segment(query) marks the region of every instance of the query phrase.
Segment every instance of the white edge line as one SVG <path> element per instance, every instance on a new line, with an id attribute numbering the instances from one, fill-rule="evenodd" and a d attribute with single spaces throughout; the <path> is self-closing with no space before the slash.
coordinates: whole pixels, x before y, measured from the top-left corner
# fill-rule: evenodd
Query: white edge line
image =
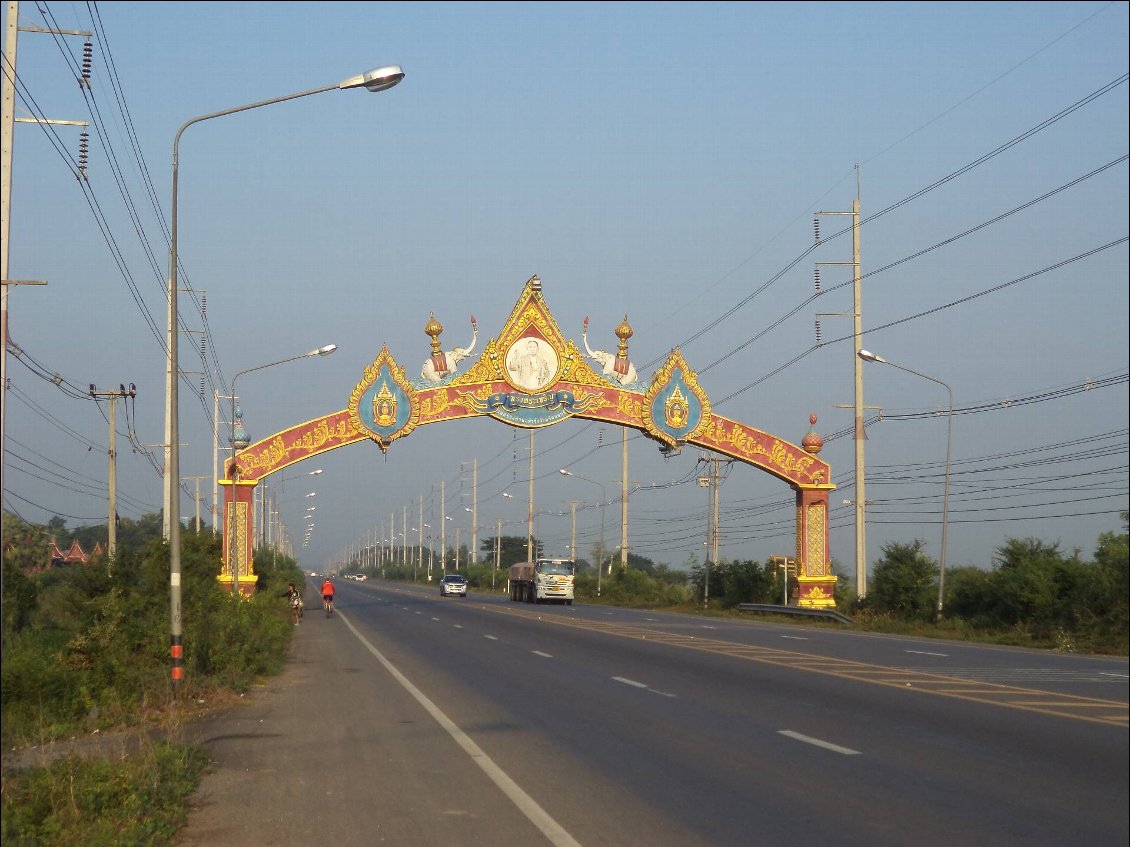
<path id="1" fill-rule="evenodd" d="M 782 730 L 778 733 L 802 742 L 845 755 L 861 755 L 860 751 L 855 750 L 837 745 L 795 732 L 786 730 Z"/>
<path id="2" fill-rule="evenodd" d="M 538 650 L 533 650 L 532 653 L 539 656 L 546 658 L 552 658 L 552 655 Z"/>
<path id="3" fill-rule="evenodd" d="M 579 843 L 538 804 L 533 798 L 524 791 L 468 736 L 359 632 L 344 615 L 338 615 L 355 636 L 397 681 L 437 722 L 470 757 L 491 780 L 546 837 L 555 847 L 582 847 Z"/>
<path id="4" fill-rule="evenodd" d="M 644 683 L 621 677 L 615 675 L 612 679 L 621 683 L 638 688 L 647 689 L 648 685 Z"/>

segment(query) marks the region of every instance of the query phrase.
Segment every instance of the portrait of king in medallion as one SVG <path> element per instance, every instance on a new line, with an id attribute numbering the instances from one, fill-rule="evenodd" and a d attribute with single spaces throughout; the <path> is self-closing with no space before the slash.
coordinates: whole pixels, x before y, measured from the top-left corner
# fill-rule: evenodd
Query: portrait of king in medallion
<path id="1" fill-rule="evenodd" d="M 558 369 L 558 361 L 556 353 L 544 340 L 531 336 L 525 336 L 516 340 L 509 348 L 506 355 L 506 365 L 509 381 L 517 387 L 531 393 L 540 391 L 552 384 Z"/>

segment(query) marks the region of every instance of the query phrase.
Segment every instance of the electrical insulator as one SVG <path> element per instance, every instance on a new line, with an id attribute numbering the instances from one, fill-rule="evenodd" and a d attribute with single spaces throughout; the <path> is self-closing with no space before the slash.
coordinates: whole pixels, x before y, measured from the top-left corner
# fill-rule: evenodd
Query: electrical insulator
<path id="1" fill-rule="evenodd" d="M 206 293 L 202 292 L 200 297 L 201 303 L 201 312 L 202 316 L 206 317 L 207 307 Z"/>
<path id="2" fill-rule="evenodd" d="M 814 217 L 813 222 L 815 243 L 818 244 L 820 243 L 820 232 L 819 219 Z"/>
<path id="3" fill-rule="evenodd" d="M 200 346 L 200 353 L 202 361 L 204 361 L 206 357 L 205 338 L 201 335 Z"/>
<path id="4" fill-rule="evenodd" d="M 816 345 L 818 346 L 822 344 L 821 335 L 821 323 L 818 319 L 814 322 L 815 324 L 815 335 Z"/>
<path id="5" fill-rule="evenodd" d="M 201 398 L 205 398 L 205 377 L 201 375 L 200 380 L 200 385 L 199 394 Z"/>
<path id="6" fill-rule="evenodd" d="M 84 130 L 80 134 L 80 138 L 78 164 L 78 171 L 76 178 L 85 180 L 87 173 L 89 133 Z"/>
<path id="7" fill-rule="evenodd" d="M 814 269 L 814 283 L 815 291 L 817 294 L 821 293 L 821 284 L 820 271 L 819 267 Z"/>
<path id="8" fill-rule="evenodd" d="M 91 71 L 92 63 L 92 44 L 89 40 L 83 44 L 82 74 L 80 82 L 80 87 L 90 88 Z"/>

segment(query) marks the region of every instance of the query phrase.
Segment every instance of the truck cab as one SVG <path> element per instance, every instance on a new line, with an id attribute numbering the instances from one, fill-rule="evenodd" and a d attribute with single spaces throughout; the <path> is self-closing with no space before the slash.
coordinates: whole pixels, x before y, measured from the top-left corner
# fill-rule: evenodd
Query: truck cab
<path id="1" fill-rule="evenodd" d="M 572 605 L 574 594 L 575 563 L 572 559 L 558 558 L 540 558 L 533 562 L 518 563 L 510 567 L 508 577 L 510 596 L 511 601 L 532 603 L 559 602 Z"/>

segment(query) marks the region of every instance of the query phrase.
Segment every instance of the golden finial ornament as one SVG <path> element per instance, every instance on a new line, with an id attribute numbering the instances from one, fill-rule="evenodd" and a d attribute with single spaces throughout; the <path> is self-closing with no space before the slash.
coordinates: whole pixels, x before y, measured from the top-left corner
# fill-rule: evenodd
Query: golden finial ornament
<path id="1" fill-rule="evenodd" d="M 817 421 L 817 417 L 814 413 L 810 415 L 810 428 L 808 432 L 804 437 L 801 443 L 802 448 L 811 455 L 815 455 L 819 453 L 823 446 L 824 440 L 815 430 L 815 425 Z"/>
<path id="2" fill-rule="evenodd" d="M 444 330 L 443 325 L 435 318 L 434 313 L 430 313 L 430 317 L 423 331 L 431 338 L 432 355 L 437 354 L 441 352 L 441 344 L 439 340 L 439 336 Z"/>
<path id="3" fill-rule="evenodd" d="M 628 322 L 628 318 L 626 313 L 623 320 L 614 331 L 619 340 L 619 345 L 617 355 L 620 357 L 627 357 L 627 341 L 634 335 L 634 331 Z"/>

